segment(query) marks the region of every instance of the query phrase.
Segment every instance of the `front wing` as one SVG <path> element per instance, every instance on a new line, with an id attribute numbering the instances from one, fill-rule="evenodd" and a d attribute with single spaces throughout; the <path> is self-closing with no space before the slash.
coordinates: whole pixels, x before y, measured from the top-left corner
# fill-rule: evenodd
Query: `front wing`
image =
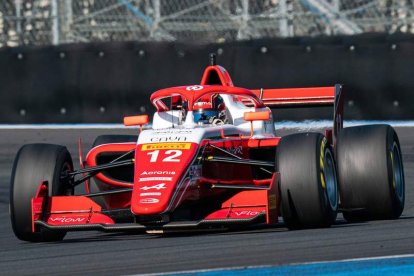
<path id="1" fill-rule="evenodd" d="M 32 231 L 35 232 L 45 229 L 52 231 L 81 231 L 94 230 L 106 232 L 135 232 L 146 231 L 150 233 L 155 233 L 170 232 L 201 229 L 226 229 L 258 224 L 274 224 L 278 222 L 280 201 L 279 184 L 279 174 L 274 172 L 270 186 L 266 187 L 237 186 L 240 191 L 222 203 L 219 209 L 212 212 L 207 215 L 202 219 L 195 221 L 185 221 L 177 220 L 175 221 L 165 220 L 166 214 L 159 214 L 159 221 L 153 221 L 150 223 L 120 223 L 115 221 L 110 214 L 113 210 L 105 210 L 86 195 L 64 196 L 48 196 L 48 182 L 42 182 L 35 197 L 32 200 Z"/>

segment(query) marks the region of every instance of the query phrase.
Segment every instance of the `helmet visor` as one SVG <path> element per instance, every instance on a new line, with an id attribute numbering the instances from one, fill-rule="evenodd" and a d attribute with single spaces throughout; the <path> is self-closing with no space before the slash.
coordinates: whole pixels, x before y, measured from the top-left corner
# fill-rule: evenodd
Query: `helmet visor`
<path id="1" fill-rule="evenodd" d="M 218 111 L 214 109 L 198 109 L 200 110 L 195 110 L 193 113 L 194 118 L 194 122 L 198 123 L 199 122 L 208 122 L 208 121 L 211 117 L 215 117 L 218 118 Z"/>

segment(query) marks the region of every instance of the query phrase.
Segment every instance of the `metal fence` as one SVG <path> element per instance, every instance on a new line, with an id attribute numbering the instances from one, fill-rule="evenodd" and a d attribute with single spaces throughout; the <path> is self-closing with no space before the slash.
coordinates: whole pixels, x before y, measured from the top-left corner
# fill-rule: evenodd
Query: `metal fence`
<path id="1" fill-rule="evenodd" d="M 26 45 L 42 45 L 81 42 L 108 41 L 175 41 L 201 43 L 222 42 L 260 38 L 329 35 L 349 35 L 367 32 L 384 32 L 388 33 L 403 32 L 414 32 L 414 0 L 0 0 L 0 47 Z"/>

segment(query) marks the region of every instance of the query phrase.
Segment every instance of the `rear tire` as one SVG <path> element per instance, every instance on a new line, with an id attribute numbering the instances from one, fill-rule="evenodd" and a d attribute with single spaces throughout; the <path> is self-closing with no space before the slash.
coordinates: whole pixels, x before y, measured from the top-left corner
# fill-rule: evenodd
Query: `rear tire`
<path id="1" fill-rule="evenodd" d="M 120 143 L 137 142 L 139 136 L 135 135 L 99 135 L 95 140 L 92 146 L 93 147 L 95 147 L 103 144 Z M 90 182 L 89 186 L 91 194 L 92 193 L 97 193 L 101 191 L 98 186 L 104 184 L 98 184 L 100 181 L 95 178 L 91 178 L 94 180 Z M 104 199 L 101 195 L 100 197 L 94 197 L 93 200 L 102 207 L 106 209 L 106 204 Z"/>
<path id="2" fill-rule="evenodd" d="M 338 134 L 337 147 L 338 178 L 341 200 L 341 208 L 344 209 L 343 214 L 345 219 L 350 222 L 383 219 L 395 219 L 399 217 L 404 209 L 405 193 L 405 188 L 402 156 L 398 137 L 394 129 L 388 125 L 371 125 L 346 128 Z"/>
<path id="3" fill-rule="evenodd" d="M 318 133 L 300 133 L 289 135 L 282 138 L 277 148 L 276 159 L 276 171 L 280 172 L 281 210 L 284 221 L 289 229 L 328 227 L 335 221 L 338 208 L 338 196 L 335 164 L 332 151 L 325 137 Z"/>
<path id="4" fill-rule="evenodd" d="M 61 181 L 62 172 L 67 171 L 73 171 L 73 166 L 71 157 L 66 147 L 48 144 L 29 144 L 21 147 L 16 156 L 13 166 L 11 178 L 10 199 L 10 212 L 12 227 L 16 237 L 21 240 L 34 242 L 51 241 L 59 241 L 63 239 L 66 234 L 65 232 L 54 233 L 43 229 L 39 232 L 32 233 L 32 219 L 31 200 L 35 195 L 40 185 L 41 181 L 48 181 L 49 196 L 64 195 L 73 195 L 74 190 L 70 183 Z"/>

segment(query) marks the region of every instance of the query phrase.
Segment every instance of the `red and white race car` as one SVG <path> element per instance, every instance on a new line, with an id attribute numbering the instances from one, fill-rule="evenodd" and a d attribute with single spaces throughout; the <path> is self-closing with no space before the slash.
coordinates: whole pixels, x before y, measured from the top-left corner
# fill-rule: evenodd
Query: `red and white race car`
<path id="1" fill-rule="evenodd" d="M 250 90 L 234 86 L 229 74 L 223 67 L 215 65 L 214 58 L 205 70 L 200 84 L 162 89 L 152 94 L 151 101 L 156 108 L 151 128 L 141 130 L 148 121 L 148 115 L 124 117 L 124 125 L 141 127 L 139 136 L 117 135 L 99 135 L 84 162 L 80 148 L 80 170 L 74 170 L 70 154 L 65 146 L 46 144 L 29 144 L 22 147 L 17 154 L 12 171 L 10 195 L 10 208 L 12 227 L 17 238 L 28 241 L 51 241 L 62 240 L 68 231 L 90 230 L 111 231 L 144 231 L 152 233 L 199 229 L 226 229 L 256 224 L 276 224 L 280 216 L 289 229 L 328 227 L 333 224 L 340 209 L 347 221 L 399 218 L 404 208 L 404 177 L 400 146 L 396 132 L 389 125 L 374 125 L 343 128 L 342 86 L 290 89 L 272 89 Z M 326 129 L 323 134 L 314 132 L 299 133 L 281 137 L 276 136 L 274 122 L 269 107 L 327 106 L 333 106 L 334 111 L 332 128 Z M 85 185 L 85 194 L 74 194 L 74 187 L 80 184 Z"/>

